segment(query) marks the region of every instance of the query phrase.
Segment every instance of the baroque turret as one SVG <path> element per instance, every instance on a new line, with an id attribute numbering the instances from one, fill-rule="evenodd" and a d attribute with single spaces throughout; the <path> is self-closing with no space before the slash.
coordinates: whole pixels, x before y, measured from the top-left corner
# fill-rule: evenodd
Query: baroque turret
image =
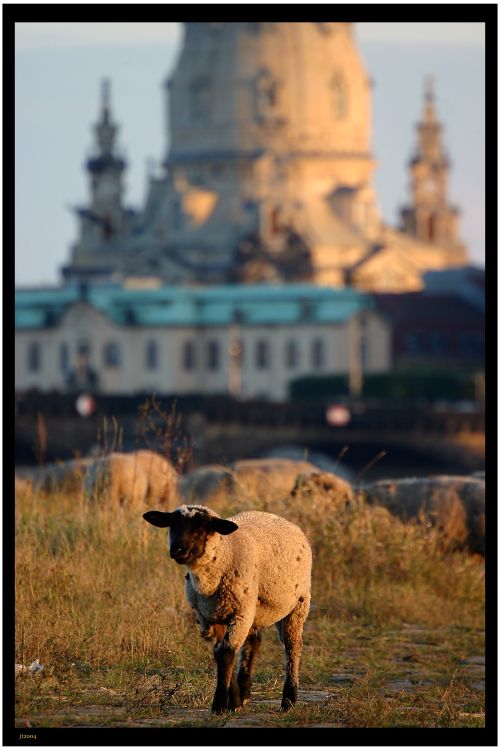
<path id="1" fill-rule="evenodd" d="M 458 228 L 459 210 L 448 202 L 448 183 L 451 164 L 443 143 L 442 133 L 443 128 L 437 116 L 433 80 L 429 77 L 425 84 L 423 113 L 421 121 L 417 125 L 417 146 L 409 165 L 410 173 L 410 185 L 411 203 L 401 210 L 401 230 L 418 239 L 436 244 L 449 250 L 450 261 L 460 263 L 465 260 L 465 248 L 460 240 Z"/>
<path id="2" fill-rule="evenodd" d="M 123 202 L 124 188 L 124 176 L 127 166 L 124 156 L 116 144 L 118 128 L 112 117 L 110 97 L 110 82 L 106 78 L 101 85 L 100 109 L 97 121 L 93 127 L 94 139 L 90 154 L 85 164 L 89 186 L 89 201 L 87 205 L 76 207 L 74 211 L 79 221 L 79 238 L 72 250 L 72 263 L 63 269 L 63 274 L 66 279 L 82 277 L 97 278 L 108 275 L 122 250 L 121 243 L 129 236 L 135 220 L 135 211 L 125 207 Z"/>

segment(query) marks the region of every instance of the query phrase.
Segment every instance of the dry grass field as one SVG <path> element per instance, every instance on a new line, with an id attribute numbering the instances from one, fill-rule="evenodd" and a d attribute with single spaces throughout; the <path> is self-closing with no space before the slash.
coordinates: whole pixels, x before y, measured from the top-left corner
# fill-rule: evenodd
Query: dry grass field
<path id="1" fill-rule="evenodd" d="M 201 640 L 183 598 L 184 569 L 169 560 L 165 533 L 144 522 L 138 509 L 111 509 L 68 492 L 43 493 L 24 488 L 16 496 L 16 663 L 28 666 L 38 658 L 44 669 L 36 674 L 21 672 L 16 679 L 16 726 L 21 727 L 199 727 L 253 727 L 483 727 L 484 721 L 484 558 L 457 551 L 444 551 L 437 531 L 415 523 L 403 523 L 381 508 L 370 508 L 360 500 L 345 507 L 331 508 L 314 497 L 290 499 L 275 509 L 304 528 L 313 548 L 313 604 L 305 627 L 299 702 L 293 711 L 283 716 L 278 710 L 283 678 L 283 654 L 274 629 L 265 632 L 256 668 L 253 700 L 239 712 L 216 717 L 209 714 L 215 676 L 209 645 Z M 253 507 L 275 510 L 261 499 L 252 498 Z"/>

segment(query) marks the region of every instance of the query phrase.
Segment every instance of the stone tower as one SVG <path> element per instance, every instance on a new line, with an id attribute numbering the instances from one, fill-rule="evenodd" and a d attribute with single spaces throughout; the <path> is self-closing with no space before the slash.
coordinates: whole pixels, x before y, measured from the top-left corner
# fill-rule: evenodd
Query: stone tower
<path id="1" fill-rule="evenodd" d="M 447 196 L 448 176 L 450 164 L 442 142 L 442 126 L 438 120 L 436 113 L 433 81 L 430 77 L 425 84 L 424 108 L 422 120 L 417 126 L 418 139 L 416 151 L 410 163 L 411 205 L 404 208 L 401 213 L 401 227 L 403 231 L 418 239 L 438 245 L 449 250 L 449 261 L 459 264 L 465 261 L 465 248 L 459 239 L 458 228 L 459 210 L 448 203 Z"/>
<path id="2" fill-rule="evenodd" d="M 110 98 L 110 83 L 106 79 L 102 81 L 99 118 L 93 128 L 94 134 L 94 142 L 90 156 L 85 163 L 89 178 L 89 206 L 75 208 L 75 212 L 78 218 L 80 235 L 72 250 L 72 265 L 63 268 L 63 275 L 68 280 L 76 276 L 85 276 L 92 279 L 109 274 L 123 255 L 121 243 L 129 234 L 133 225 L 134 212 L 123 206 L 123 178 L 127 163 L 116 146 L 117 125 L 112 121 Z"/>

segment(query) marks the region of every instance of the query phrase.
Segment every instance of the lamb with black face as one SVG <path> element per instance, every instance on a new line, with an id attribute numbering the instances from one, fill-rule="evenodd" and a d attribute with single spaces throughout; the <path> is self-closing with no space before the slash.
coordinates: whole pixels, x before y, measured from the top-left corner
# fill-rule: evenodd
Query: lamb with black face
<path id="1" fill-rule="evenodd" d="M 249 700 L 254 665 L 261 638 L 261 630 L 274 624 L 285 650 L 285 677 L 281 708 L 287 712 L 297 700 L 299 659 L 302 649 L 302 631 L 310 605 L 312 552 L 307 539 L 299 527 L 276 515 L 257 511 L 245 511 L 229 519 L 223 519 L 204 505 L 183 505 L 172 512 L 150 511 L 144 514 L 145 520 L 157 527 L 169 528 L 170 557 L 178 563 L 186 565 L 188 570 L 184 587 L 187 600 L 195 613 L 202 637 L 212 642 L 217 671 L 217 682 L 211 710 L 216 713 L 236 709 Z M 239 652 L 239 662 L 236 674 L 235 659 Z"/>

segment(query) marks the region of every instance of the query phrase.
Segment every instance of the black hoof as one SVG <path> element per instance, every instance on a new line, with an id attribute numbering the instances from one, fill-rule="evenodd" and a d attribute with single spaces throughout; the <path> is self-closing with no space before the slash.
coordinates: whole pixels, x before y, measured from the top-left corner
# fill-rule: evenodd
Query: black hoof
<path id="1" fill-rule="evenodd" d="M 293 706 L 296 703 L 298 695 L 298 686 L 290 682 L 285 682 L 282 698 L 281 709 L 279 709 L 283 712 L 288 712 Z"/>
<path id="2" fill-rule="evenodd" d="M 216 715 L 220 715 L 228 711 L 228 708 L 225 706 L 218 706 L 214 704 L 213 704 L 211 709 L 211 713 Z"/>
<path id="3" fill-rule="evenodd" d="M 221 714 L 228 710 L 228 693 L 222 694 L 215 694 L 211 710 L 215 714 Z"/>

